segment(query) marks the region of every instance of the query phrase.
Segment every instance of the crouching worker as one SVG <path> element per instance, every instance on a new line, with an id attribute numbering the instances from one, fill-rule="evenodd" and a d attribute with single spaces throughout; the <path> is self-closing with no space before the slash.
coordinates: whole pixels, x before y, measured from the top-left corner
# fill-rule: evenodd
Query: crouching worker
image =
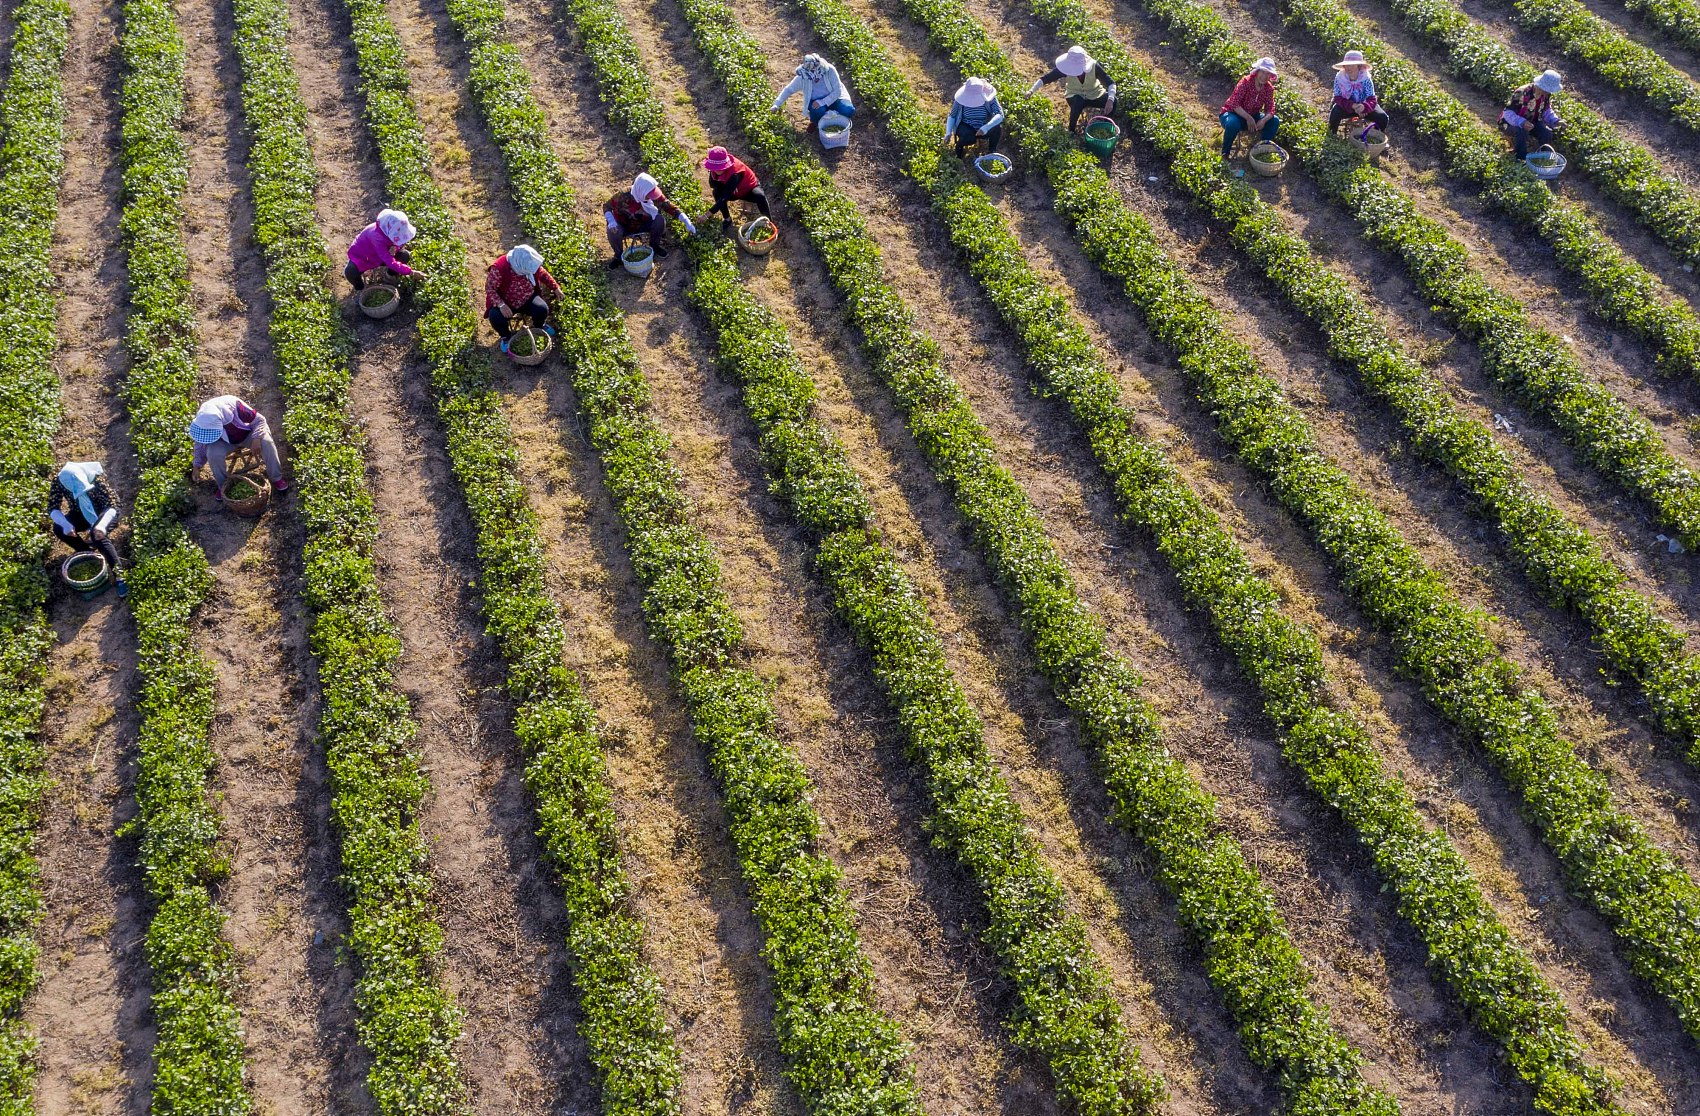
<path id="1" fill-rule="evenodd" d="M 1219 119 L 1224 132 L 1222 151 L 1224 160 L 1229 159 L 1235 142 L 1242 131 L 1248 131 L 1263 141 L 1272 141 L 1278 133 L 1280 121 L 1274 110 L 1277 75 L 1276 66 L 1272 59 L 1265 57 L 1257 60 L 1249 73 L 1238 81 L 1222 109 Z"/>
<path id="2" fill-rule="evenodd" d="M 1034 95 L 1044 84 L 1060 80 L 1069 110 L 1068 128 L 1072 131 L 1076 129 L 1081 115 L 1088 108 L 1101 109 L 1104 116 L 1113 112 L 1116 98 L 1116 86 L 1105 69 L 1083 47 L 1076 45 L 1055 60 L 1054 67 L 1034 83 L 1028 92 Z"/>
<path id="3" fill-rule="evenodd" d="M 234 395 L 222 395 L 202 403 L 187 430 L 194 445 L 192 474 L 205 465 L 209 467 L 218 498 L 222 501 L 227 480 L 227 458 L 234 449 L 247 448 L 256 450 L 262 459 L 273 491 L 281 493 L 289 488 L 289 482 L 283 477 L 279 453 L 265 416 Z"/>
<path id="4" fill-rule="evenodd" d="M 549 297 L 559 299 L 562 294 L 560 285 L 544 266 L 541 254 L 529 245 L 520 243 L 489 264 L 486 274 L 486 316 L 500 338 L 502 351 L 506 352 L 516 316 L 522 314 L 529 316 L 534 327 L 541 328 L 552 337 L 556 331 L 547 322 L 551 307 L 542 292 L 548 292 Z"/>
<path id="5" fill-rule="evenodd" d="M 946 124 L 945 137 L 947 141 L 954 140 L 956 157 L 961 158 L 976 141 L 983 141 L 985 153 L 995 152 L 1001 141 L 1001 127 L 1005 114 L 998 100 L 996 89 L 985 79 L 971 76 L 956 91 Z"/>
<path id="6" fill-rule="evenodd" d="M 1342 122 L 1353 117 L 1372 125 L 1384 135 L 1388 133 L 1390 118 L 1388 113 L 1380 108 L 1369 66 L 1361 50 L 1346 51 L 1343 60 L 1332 65 L 1336 73 L 1333 84 L 1333 101 L 1330 113 L 1329 132 L 1337 130 Z"/>
<path id="7" fill-rule="evenodd" d="M 1540 145 L 1549 144 L 1564 123 L 1551 107 L 1551 98 L 1562 90 L 1561 76 L 1555 71 L 1548 69 L 1532 82 L 1514 91 L 1501 117 L 1501 127 L 1511 138 L 1516 154 L 1520 159 L 1527 156 L 1530 138 Z"/>
<path id="8" fill-rule="evenodd" d="M 603 210 L 609 244 L 615 256 L 607 266 L 612 270 L 620 267 L 624 241 L 627 237 L 646 236 L 656 259 L 664 258 L 667 254 L 661 243 L 669 215 L 682 221 L 690 234 L 695 235 L 695 224 L 678 206 L 665 196 L 654 177 L 647 173 L 641 173 L 636 176 L 631 187 L 612 196 L 604 205 Z"/>
<path id="9" fill-rule="evenodd" d="M 405 247 L 416 237 L 416 230 L 404 212 L 386 208 L 380 212 L 374 222 L 364 227 L 349 247 L 344 275 L 357 292 L 365 287 L 365 274 L 380 268 L 386 269 L 394 281 L 416 273 L 410 266 L 410 251 Z"/>
<path id="10" fill-rule="evenodd" d="M 763 217 L 772 219 L 767 198 L 756 174 L 743 162 L 730 154 L 726 148 L 717 146 L 710 149 L 702 164 L 708 172 L 713 204 L 709 213 L 720 212 L 723 220 L 722 229 L 729 233 L 732 229 L 733 222 L 729 206 L 732 201 L 745 200 L 755 205 Z"/>
<path id="11" fill-rule="evenodd" d="M 54 479 L 49 492 L 48 511 L 52 532 L 57 539 L 78 552 L 96 551 L 104 557 L 113 575 L 119 597 L 127 595 L 128 587 L 120 572 L 119 557 L 109 536 L 119 517 L 116 501 L 106 482 L 102 464 L 94 462 L 71 462 L 63 466 Z"/>
<path id="12" fill-rule="evenodd" d="M 851 97 L 836 68 L 818 54 L 808 54 L 794 71 L 794 79 L 782 89 L 770 107 L 770 111 L 779 111 L 790 98 L 799 93 L 804 94 L 811 130 L 827 112 L 834 112 L 847 118 L 854 116 L 855 110 Z"/>

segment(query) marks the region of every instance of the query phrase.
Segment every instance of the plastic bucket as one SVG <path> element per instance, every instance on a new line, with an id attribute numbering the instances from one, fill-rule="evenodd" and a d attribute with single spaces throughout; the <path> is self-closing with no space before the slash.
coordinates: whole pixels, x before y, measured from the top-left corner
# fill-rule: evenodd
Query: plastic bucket
<path id="1" fill-rule="evenodd" d="M 1111 155 L 1120 137 L 1119 125 L 1111 118 L 1099 115 L 1090 119 L 1083 130 L 1082 139 L 1086 148 L 1100 157 L 1107 157 Z"/>
<path id="2" fill-rule="evenodd" d="M 974 158 L 973 165 L 979 177 L 989 183 L 1003 182 L 1013 174 L 1014 166 L 1013 162 L 1008 156 L 998 153 L 988 153 Z"/>
<path id="3" fill-rule="evenodd" d="M 1525 160 L 1530 169 L 1538 178 L 1548 181 L 1558 178 L 1563 172 L 1567 164 L 1566 158 L 1549 144 L 1547 144 L 1526 156 Z"/>
<path id="4" fill-rule="evenodd" d="M 655 263 L 654 251 L 646 244 L 630 245 L 623 250 L 621 256 L 622 265 L 628 273 L 641 277 L 646 276 L 653 270 Z"/>
<path id="5" fill-rule="evenodd" d="M 851 118 L 830 110 L 822 116 L 817 124 L 817 133 L 822 147 L 829 150 L 842 148 L 848 145 L 852 124 Z"/>

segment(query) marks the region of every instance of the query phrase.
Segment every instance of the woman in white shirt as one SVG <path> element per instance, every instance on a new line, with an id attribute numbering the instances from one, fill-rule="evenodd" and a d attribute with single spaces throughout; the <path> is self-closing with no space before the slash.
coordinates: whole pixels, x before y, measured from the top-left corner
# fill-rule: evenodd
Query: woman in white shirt
<path id="1" fill-rule="evenodd" d="M 772 104 L 771 109 L 778 112 L 793 95 L 804 94 L 811 127 L 817 125 L 821 118 L 831 111 L 848 118 L 854 116 L 855 108 L 848 89 L 842 81 L 836 68 L 817 54 L 808 54 L 794 71 L 795 75 L 792 81 L 782 89 Z"/>

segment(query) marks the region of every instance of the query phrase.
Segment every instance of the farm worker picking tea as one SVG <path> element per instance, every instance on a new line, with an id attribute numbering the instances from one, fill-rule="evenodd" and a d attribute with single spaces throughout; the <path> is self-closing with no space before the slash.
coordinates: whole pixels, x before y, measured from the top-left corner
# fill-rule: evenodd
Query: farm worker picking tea
<path id="1" fill-rule="evenodd" d="M 729 205 L 733 200 L 745 200 L 754 204 L 762 216 L 771 218 L 769 204 L 764 190 L 754 172 L 740 160 L 733 156 L 723 147 L 716 146 L 710 149 L 702 164 L 708 172 L 713 204 L 709 213 L 720 212 L 723 219 L 723 231 L 731 232 L 732 220 Z"/>
<path id="2" fill-rule="evenodd" d="M 119 572 L 119 556 L 109 536 L 119 517 L 116 501 L 106 482 L 103 466 L 96 462 L 71 462 L 64 465 L 55 476 L 49 491 L 48 514 L 54 536 L 77 552 L 97 551 L 104 557 L 114 577 L 119 597 L 127 594 L 128 586 Z"/>
<path id="3" fill-rule="evenodd" d="M 608 241 L 615 255 L 607 267 L 614 269 L 620 267 L 624 238 L 645 235 L 657 260 L 668 255 L 661 243 L 669 216 L 678 218 L 693 236 L 696 231 L 694 223 L 677 205 L 667 198 L 654 177 L 645 172 L 637 175 L 630 188 L 614 194 L 603 206 Z"/>
<path id="4" fill-rule="evenodd" d="M 1272 58 L 1264 57 L 1257 60 L 1248 74 L 1240 79 L 1222 107 L 1220 122 L 1224 132 L 1222 153 L 1225 160 L 1231 157 L 1233 146 L 1240 133 L 1248 130 L 1264 141 L 1272 141 L 1278 132 L 1280 121 L 1274 110 L 1277 70 Z"/>
<path id="5" fill-rule="evenodd" d="M 998 100 L 996 89 L 984 78 L 970 77 L 956 90 L 945 128 L 945 141 L 955 140 L 955 155 L 960 158 L 977 141 L 983 141 L 986 153 L 996 152 L 1001 140 L 1001 127 L 1005 114 Z"/>
<path id="6" fill-rule="evenodd" d="M 1531 137 L 1539 144 L 1549 144 L 1564 123 L 1551 107 L 1551 98 L 1562 90 L 1562 79 L 1558 72 L 1548 69 L 1531 82 L 1514 91 L 1501 117 L 1500 127 L 1510 135 L 1517 157 L 1524 158 L 1528 153 L 1528 142 Z"/>
<path id="7" fill-rule="evenodd" d="M 415 238 L 417 231 L 405 213 L 395 209 L 383 209 L 374 222 L 364 227 L 349 247 L 344 275 L 357 292 L 365 287 L 365 274 L 380 268 L 386 269 L 393 281 L 417 273 L 410 265 L 410 252 L 405 246 Z"/>
<path id="8" fill-rule="evenodd" d="M 1365 60 L 1362 50 L 1351 50 L 1346 52 L 1342 60 L 1334 64 L 1333 100 L 1328 126 L 1331 132 L 1337 129 L 1343 121 L 1354 117 L 1387 134 L 1390 122 L 1389 114 L 1380 108 L 1370 71 L 1371 67 Z"/>
<path id="9" fill-rule="evenodd" d="M 804 95 L 811 129 L 830 111 L 846 117 L 853 117 L 855 110 L 848 88 L 843 82 L 837 69 L 818 54 L 807 54 L 795 71 L 793 80 L 782 89 L 771 105 L 771 111 L 779 111 L 792 96 L 800 93 Z"/>
<path id="10" fill-rule="evenodd" d="M 1116 85 L 1102 66 L 1081 46 L 1076 45 L 1055 60 L 1053 68 L 1036 81 L 1028 91 L 1030 95 L 1038 92 L 1043 85 L 1060 79 L 1069 111 L 1069 130 L 1075 130 L 1081 115 L 1088 108 L 1099 108 L 1105 116 L 1113 112 L 1116 98 Z"/>
<path id="11" fill-rule="evenodd" d="M 191 472 L 192 477 L 204 465 L 209 466 L 219 500 L 223 500 L 227 479 L 227 457 L 233 449 L 244 447 L 256 448 L 262 458 L 273 490 L 278 493 L 287 490 L 290 483 L 283 477 L 279 453 L 264 415 L 234 395 L 212 397 L 201 404 L 188 429 L 194 448 Z"/>
<path id="12" fill-rule="evenodd" d="M 507 352 L 516 316 L 522 314 L 529 316 L 533 325 L 553 337 L 555 330 L 546 324 L 551 307 L 542 292 L 547 292 L 551 298 L 559 299 L 563 293 L 560 285 L 544 266 L 541 254 L 530 245 L 520 243 L 489 264 L 486 273 L 486 316 L 500 338 L 503 353 Z"/>

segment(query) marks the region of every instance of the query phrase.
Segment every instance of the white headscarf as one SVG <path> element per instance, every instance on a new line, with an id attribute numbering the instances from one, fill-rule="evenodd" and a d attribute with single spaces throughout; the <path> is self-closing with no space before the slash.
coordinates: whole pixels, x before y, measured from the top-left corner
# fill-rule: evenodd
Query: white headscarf
<path id="1" fill-rule="evenodd" d="M 987 80 L 977 77 L 970 77 L 956 92 L 954 98 L 957 103 L 969 108 L 975 108 L 986 104 L 996 98 L 996 90 Z"/>
<path id="2" fill-rule="evenodd" d="M 384 209 L 377 216 L 376 223 L 385 236 L 395 245 L 400 246 L 409 243 L 417 235 L 417 230 L 404 212 L 393 209 Z"/>
<path id="3" fill-rule="evenodd" d="M 99 517 L 89 494 L 96 480 L 104 475 L 103 465 L 96 462 L 71 462 L 62 467 L 57 478 L 78 506 L 87 523 L 95 524 Z"/>
<path id="4" fill-rule="evenodd" d="M 1091 57 L 1084 47 L 1077 45 L 1072 47 L 1064 54 L 1056 58 L 1054 65 L 1059 72 L 1070 77 L 1083 77 L 1093 65 L 1095 60 Z"/>
<path id="5" fill-rule="evenodd" d="M 647 172 L 641 172 L 635 178 L 630 189 L 631 194 L 647 215 L 653 218 L 658 214 L 658 206 L 648 199 L 659 188 L 657 180 Z"/>
<path id="6" fill-rule="evenodd" d="M 506 254 L 506 258 L 515 272 L 529 279 L 534 276 L 542 265 L 543 261 L 541 254 L 529 244 L 521 244 L 513 247 Z"/>
<path id="7" fill-rule="evenodd" d="M 794 71 L 796 76 L 806 77 L 812 80 L 817 78 L 824 72 L 825 64 L 824 60 L 819 54 L 806 54 L 801 64 Z"/>

